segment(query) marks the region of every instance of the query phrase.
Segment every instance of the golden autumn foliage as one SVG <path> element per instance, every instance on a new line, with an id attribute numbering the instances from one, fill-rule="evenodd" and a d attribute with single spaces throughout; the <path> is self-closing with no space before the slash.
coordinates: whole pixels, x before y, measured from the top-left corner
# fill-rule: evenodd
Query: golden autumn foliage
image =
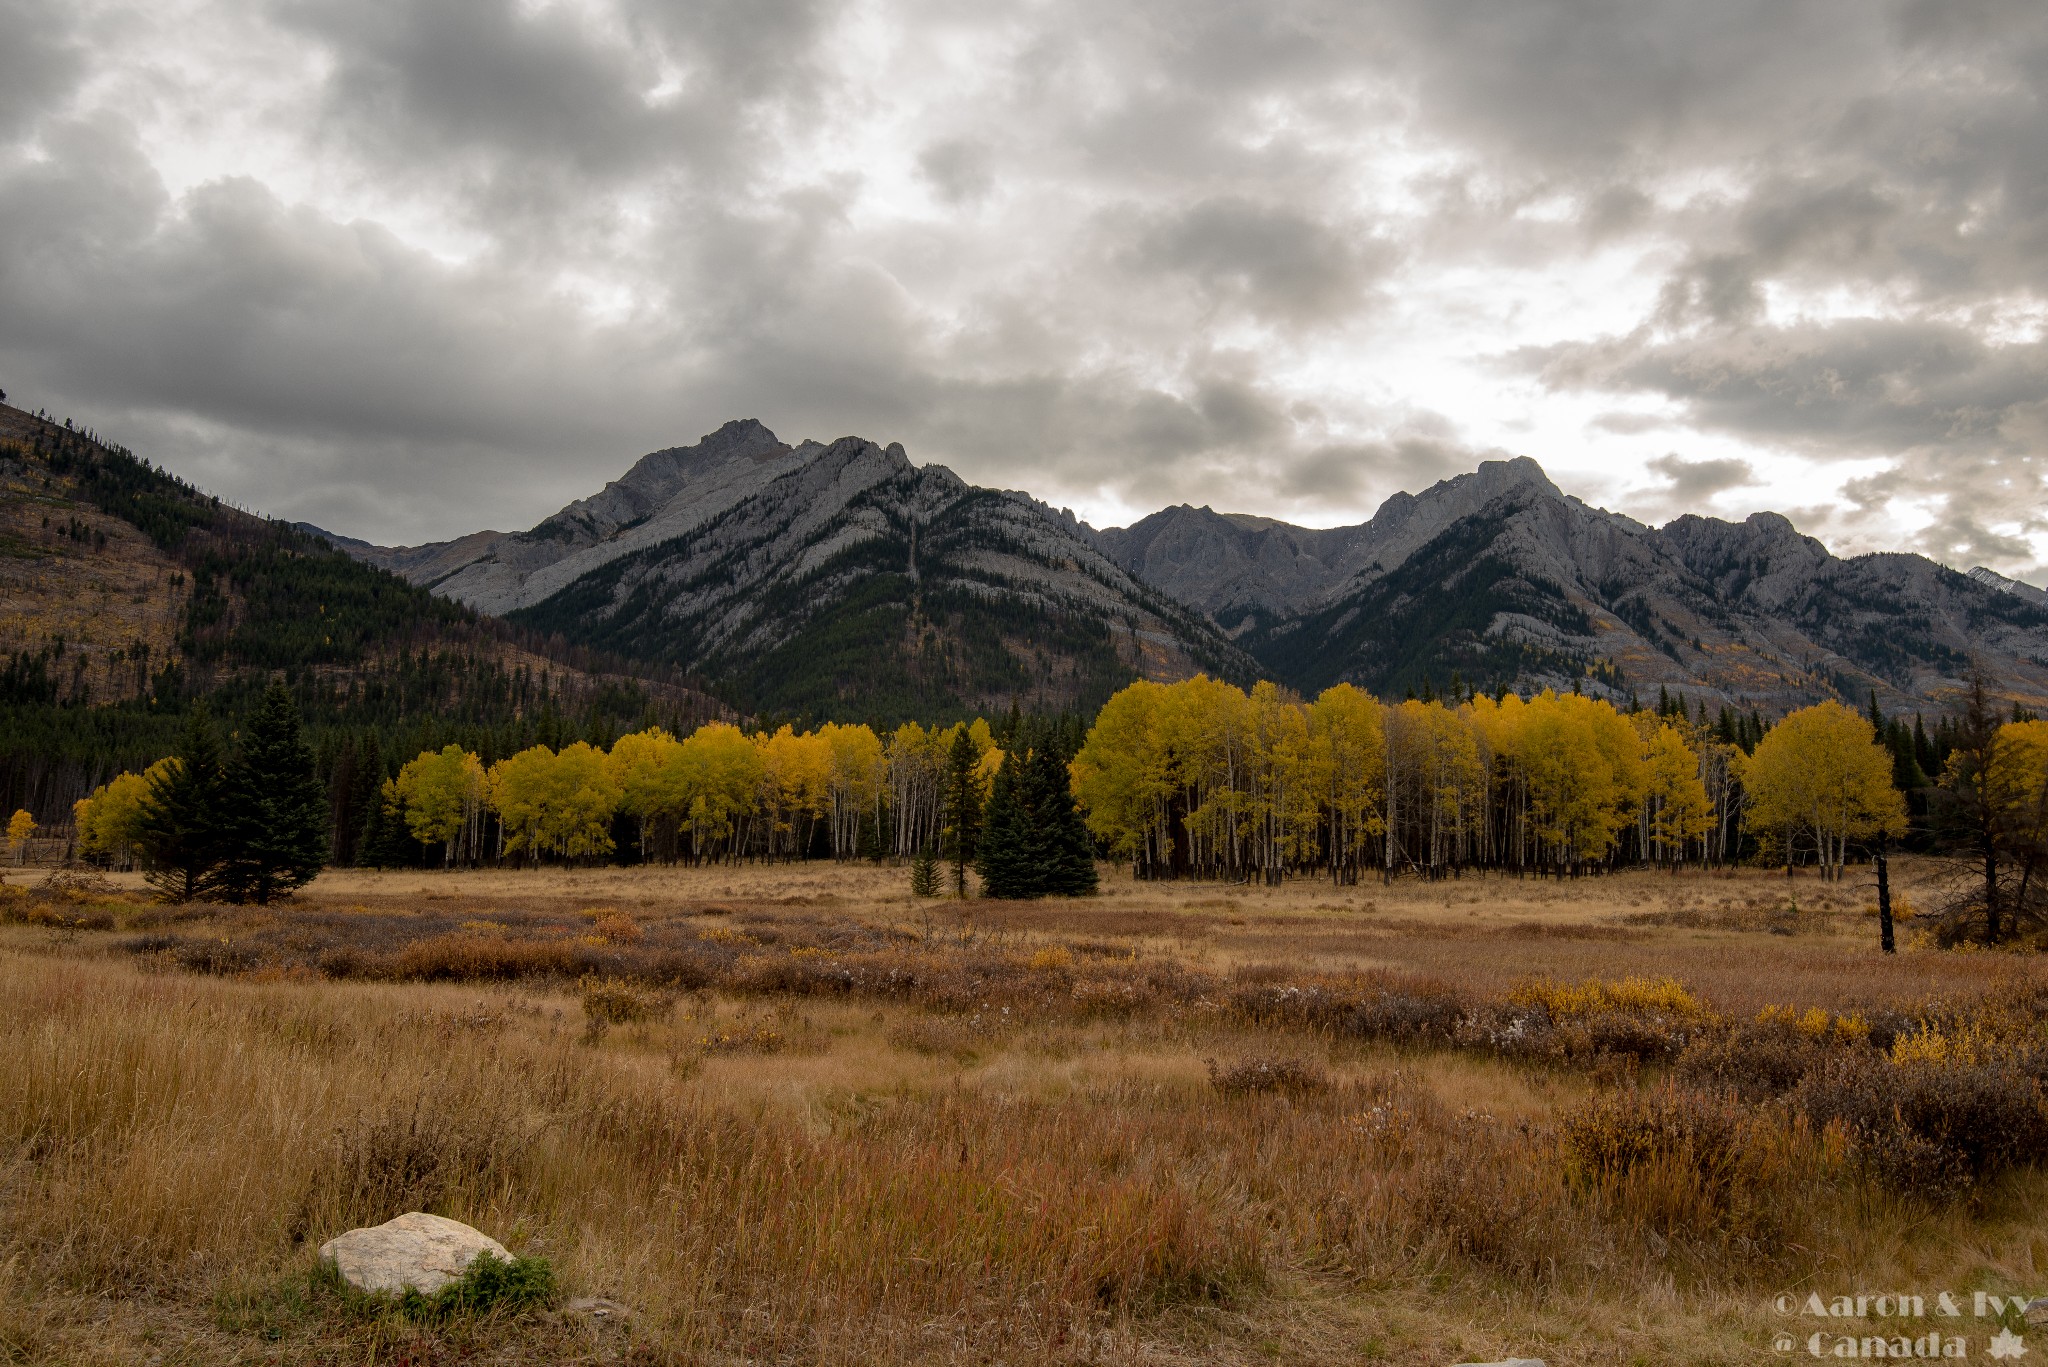
<path id="1" fill-rule="evenodd" d="M 552 854 L 572 858 L 606 854 L 614 848 L 608 825 L 619 804 L 619 789 L 608 770 L 605 753 L 584 742 L 576 742 L 558 753 L 545 746 L 534 746 L 492 766 L 489 772 L 491 803 L 501 818 L 505 853 Z"/>
<path id="2" fill-rule="evenodd" d="M 6 835 L 10 851 L 19 863 L 22 858 L 28 841 L 33 835 L 37 827 L 33 814 L 25 809 L 17 809 L 11 816 L 6 829 Z"/>
<path id="3" fill-rule="evenodd" d="M 1850 841 L 1879 833 L 1903 834 L 1906 821 L 1905 804 L 1892 784 L 1890 755 L 1878 745 L 1870 722 L 1858 713 L 1831 700 L 1791 713 L 1765 736 L 1743 769 L 1753 828 L 1776 834 L 1788 861 L 1801 841 L 1815 852 L 1826 876 L 1839 879 Z"/>
<path id="4" fill-rule="evenodd" d="M 448 862 L 456 861 L 466 845 L 473 852 L 488 788 L 486 773 L 478 757 L 450 744 L 438 752 L 426 752 L 404 766 L 395 780 L 395 792 L 402 804 L 410 833 L 423 844 L 443 844 Z"/>
<path id="5" fill-rule="evenodd" d="M 1106 701 L 1068 768 L 1074 794 L 1100 850 L 1144 876 L 1274 880 L 1306 872 L 1354 883 L 1363 875 L 1444 877 L 1475 866 L 1570 873 L 1627 862 L 1720 862 L 1733 850 L 1746 797 L 1756 827 L 1837 874 L 1850 841 L 1901 821 L 1903 810 L 1867 721 L 1834 703 L 1792 714 L 1750 758 L 1684 717 L 1621 712 L 1606 701 L 1570 693 L 1385 703 L 1347 683 L 1305 700 L 1268 681 L 1248 690 L 1200 675 L 1178 683 L 1135 682 Z M 679 737 L 657 727 L 620 736 L 609 748 L 535 746 L 490 764 L 453 744 L 406 762 L 381 799 L 394 824 L 456 863 L 484 858 L 495 827 L 497 857 L 587 859 L 613 854 L 616 835 L 648 860 L 907 856 L 940 846 L 957 743 L 974 756 L 970 779 L 986 801 L 1005 759 L 988 722 L 904 725 L 883 736 L 862 724 L 752 732 L 718 721 Z M 1993 785 L 2015 839 L 2032 839 L 2048 863 L 2048 723 L 2007 726 Z M 79 805 L 80 850 L 95 859 L 124 859 L 141 778 L 126 774 Z"/>
<path id="6" fill-rule="evenodd" d="M 1984 785 L 1999 842 L 2017 862 L 2029 868 L 2048 862 L 2048 721 L 2034 720 L 2009 723 L 1998 729 Z"/>
<path id="7" fill-rule="evenodd" d="M 141 854 L 141 814 L 153 782 L 162 780 L 177 761 L 167 757 L 156 762 L 144 774 L 124 773 L 96 789 L 87 797 L 74 804 L 73 812 L 79 853 L 88 858 L 121 865 L 137 863 Z"/>
<path id="8" fill-rule="evenodd" d="M 1350 882 L 1366 867 L 1436 876 L 1464 865 L 1576 868 L 1614 860 L 1633 829 L 1638 856 L 1673 863 L 1706 856 L 1706 840 L 1732 800 L 1731 747 L 1718 747 L 1667 722 L 1626 716 L 1602 700 L 1546 692 L 1530 699 L 1477 697 L 1457 705 L 1412 699 L 1390 706 L 1345 683 L 1306 703 L 1267 683 L 1247 692 L 1200 676 L 1180 684 L 1135 683 L 1108 701 L 1074 764 L 1075 787 L 1097 839 L 1148 877 L 1179 873 L 1234 877 L 1316 869 Z"/>

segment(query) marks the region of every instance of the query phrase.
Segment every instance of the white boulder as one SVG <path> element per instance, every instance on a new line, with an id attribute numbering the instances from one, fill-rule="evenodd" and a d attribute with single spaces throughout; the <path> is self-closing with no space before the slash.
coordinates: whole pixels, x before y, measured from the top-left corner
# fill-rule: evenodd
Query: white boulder
<path id="1" fill-rule="evenodd" d="M 512 1257 L 500 1243 L 464 1223 L 421 1212 L 407 1212 L 380 1226 L 349 1230 L 320 1246 L 320 1259 L 333 1265 L 344 1280 L 363 1292 L 401 1294 L 409 1287 L 429 1296 L 459 1279 L 478 1255 L 486 1252 L 509 1262 Z"/>

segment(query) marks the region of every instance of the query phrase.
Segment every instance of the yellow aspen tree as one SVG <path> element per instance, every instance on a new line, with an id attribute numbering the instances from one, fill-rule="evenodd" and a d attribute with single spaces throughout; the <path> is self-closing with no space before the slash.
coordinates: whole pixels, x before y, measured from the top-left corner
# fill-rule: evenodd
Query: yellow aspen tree
<path id="1" fill-rule="evenodd" d="M 1090 832 L 1105 843 L 1113 859 L 1130 860 L 1139 872 L 1165 865 L 1172 851 L 1165 816 L 1172 789 L 1159 722 L 1169 686 L 1140 680 L 1113 694 L 1099 711 L 1074 761 L 1074 787 Z"/>
<path id="2" fill-rule="evenodd" d="M 928 847 L 936 848 L 939 842 L 943 781 L 952 738 L 951 733 L 943 728 L 926 729 L 913 722 L 902 723 L 891 736 L 887 748 L 888 783 L 895 829 L 894 854 L 907 858 Z"/>
<path id="3" fill-rule="evenodd" d="M 73 806 L 79 852 L 82 857 L 130 867 L 141 859 L 141 815 L 153 782 L 166 779 L 176 758 L 168 757 L 159 760 L 142 775 L 124 772 Z"/>
<path id="4" fill-rule="evenodd" d="M 761 754 L 751 740 L 737 727 L 725 722 L 713 722 L 699 728 L 680 744 L 677 762 L 683 777 L 692 858 L 701 861 L 720 849 L 730 858 L 738 858 L 747 849 L 750 823 L 756 815 L 762 768 Z"/>
<path id="5" fill-rule="evenodd" d="M 1834 881 L 1841 877 L 1849 842 L 1879 833 L 1902 834 L 1906 826 L 1905 806 L 1891 779 L 1892 759 L 1876 742 L 1872 726 L 1862 714 L 1831 700 L 1791 713 L 1767 733 L 1747 762 L 1745 775 L 1752 825 L 1782 832 L 1789 872 L 1797 838 L 1804 837 L 1813 847 L 1824 878 Z"/>
<path id="6" fill-rule="evenodd" d="M 619 793 L 619 810 L 636 820 L 641 858 L 648 858 L 651 831 L 664 839 L 678 828 L 687 808 L 689 797 L 687 779 L 681 760 L 682 743 L 661 727 L 619 736 L 607 754 L 607 770 Z"/>
<path id="7" fill-rule="evenodd" d="M 526 853 L 537 859 L 540 851 L 548 775 L 555 753 L 546 745 L 537 745 L 494 763 L 487 771 L 488 802 L 500 821 L 501 853 Z M 408 808 L 400 791 L 401 811 Z"/>
<path id="8" fill-rule="evenodd" d="M 853 858 L 859 851 L 862 823 L 878 818 L 888 788 L 886 759 L 882 742 L 866 724 L 842 725 L 828 723 L 817 732 L 830 757 L 826 790 L 834 858 Z"/>
<path id="9" fill-rule="evenodd" d="M 1657 724 L 1644 742 L 1645 798 L 1650 813 L 1649 836 L 1656 862 L 1675 864 L 1683 862 L 1691 843 L 1704 837 L 1714 823 L 1714 812 L 1701 776 L 1701 761 L 1675 726 Z"/>
<path id="10" fill-rule="evenodd" d="M 1473 699 L 1464 709 L 1487 771 L 1486 784 L 1491 803 L 1497 808 L 1497 827 L 1492 833 L 1494 858 L 1519 867 L 1527 865 L 1532 853 L 1530 810 L 1526 770 L 1519 762 L 1522 731 L 1527 719 L 1525 702 L 1517 695 L 1509 694 L 1498 701 L 1482 695 Z"/>
<path id="11" fill-rule="evenodd" d="M 1462 864 L 1470 857 L 1472 835 L 1477 826 L 1486 790 L 1486 773 L 1477 736 L 1462 708 L 1455 710 L 1436 700 L 1426 705 L 1428 723 L 1434 862 L 1440 867 L 1446 862 Z"/>
<path id="12" fill-rule="evenodd" d="M 1333 880 L 1355 884 L 1365 861 L 1367 842 L 1386 830 L 1382 809 L 1386 762 L 1382 706 L 1371 695 L 1345 682 L 1325 690 L 1308 707 L 1309 727 L 1316 741 L 1321 784 L 1320 802 L 1327 825 L 1326 852 Z"/>
<path id="13" fill-rule="evenodd" d="M 403 766 L 395 782 L 409 831 L 423 844 L 444 846 L 444 864 L 451 865 L 466 854 L 472 852 L 480 830 L 480 817 L 488 796 L 488 779 L 478 757 L 451 743 L 438 752 L 424 752 Z"/>
<path id="14" fill-rule="evenodd" d="M 610 822 L 619 801 L 619 791 L 607 769 L 604 752 L 580 740 L 558 753 L 541 744 L 493 765 L 489 774 L 489 794 L 505 833 L 507 853 L 524 852 L 535 858 L 545 852 L 574 859 L 611 852 Z"/>
<path id="15" fill-rule="evenodd" d="M 830 748 L 813 733 L 797 733 L 787 723 L 772 734 L 758 733 L 754 739 L 762 759 L 761 806 L 769 856 L 801 857 L 808 848 L 813 826 L 826 810 L 831 767 Z"/>
<path id="16" fill-rule="evenodd" d="M 620 792 L 607 767 L 605 752 L 581 740 L 561 750 L 555 759 L 553 792 L 555 801 L 549 835 L 557 852 L 572 858 L 609 854 L 615 847 L 610 826 L 619 806 Z"/>
<path id="17" fill-rule="evenodd" d="M 27 844 L 38 827 L 32 813 L 25 809 L 17 809 L 10 818 L 6 832 L 10 851 L 18 865 L 25 861 Z"/>
<path id="18" fill-rule="evenodd" d="M 1241 875 L 1247 868 L 1244 844 L 1244 812 L 1250 789 L 1252 725 L 1249 695 L 1230 684 L 1199 675 L 1172 686 L 1178 705 L 1167 710 L 1168 745 L 1175 756 L 1186 808 L 1183 824 L 1189 839 L 1188 861 L 1196 870 L 1211 875 Z"/>
<path id="19" fill-rule="evenodd" d="M 1643 782 L 1640 740 L 1632 725 L 1605 702 L 1574 695 L 1561 697 L 1548 690 L 1525 705 L 1515 740 L 1515 761 L 1527 786 L 1532 840 L 1548 863 L 1574 866 L 1606 858 L 1635 817 Z"/>
<path id="20" fill-rule="evenodd" d="M 2048 720 L 2007 723 L 1997 733 L 1983 785 L 1985 799 L 1992 809 L 1994 834 L 2012 865 L 2021 873 L 2011 903 L 2015 916 L 2030 916 L 2029 902 L 2037 877 L 2048 868 Z"/>

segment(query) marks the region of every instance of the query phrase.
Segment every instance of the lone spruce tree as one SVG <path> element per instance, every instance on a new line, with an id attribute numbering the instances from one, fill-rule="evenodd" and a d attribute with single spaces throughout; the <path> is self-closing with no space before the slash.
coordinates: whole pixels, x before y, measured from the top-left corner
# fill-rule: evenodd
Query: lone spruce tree
<path id="1" fill-rule="evenodd" d="M 147 881 L 165 901 L 188 902 L 217 896 L 226 838 L 222 825 L 225 775 L 218 735 L 204 707 L 194 706 L 172 763 L 152 773 L 137 823 L 137 840 Z"/>
<path id="2" fill-rule="evenodd" d="M 313 880 L 324 866 L 327 854 L 327 796 L 314 769 L 314 757 L 303 736 L 298 710 L 283 683 L 272 682 L 250 722 L 240 752 L 228 769 L 224 826 L 229 837 L 219 879 L 224 896 L 264 904 Z"/>
<path id="3" fill-rule="evenodd" d="M 1093 895 L 1098 883 L 1092 840 L 1073 795 L 1067 763 L 1052 735 L 1042 735 L 1029 761 L 1027 777 L 1036 829 L 1040 892 L 1045 895 L 1072 896 Z"/>
<path id="4" fill-rule="evenodd" d="M 1027 764 L 1022 748 L 1010 750 L 995 777 L 989 800 L 985 808 L 975 864 L 987 896 L 999 898 L 1026 898 L 1040 895 L 1035 825 L 1027 805 L 1023 772 Z"/>
<path id="5" fill-rule="evenodd" d="M 951 860 L 955 896 L 965 899 L 967 887 L 966 871 L 975 862 L 983 815 L 983 805 L 978 776 L 980 757 L 966 727 L 957 730 L 949 756 L 943 811 L 945 845 Z"/>

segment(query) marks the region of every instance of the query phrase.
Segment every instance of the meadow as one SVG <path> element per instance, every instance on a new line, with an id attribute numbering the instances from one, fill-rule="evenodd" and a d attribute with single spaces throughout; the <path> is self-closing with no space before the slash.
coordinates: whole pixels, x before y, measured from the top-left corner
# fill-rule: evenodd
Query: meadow
<path id="1" fill-rule="evenodd" d="M 2034 956 L 1921 948 L 1880 956 L 1869 888 L 1756 870 L 1265 886 L 1145 882 L 1108 868 L 1097 898 L 1024 903 L 910 899 L 902 867 L 811 864 L 436 873 L 335 870 L 276 907 L 157 906 L 128 880 L 10 870 L 0 896 L 0 1360 L 4 1362 L 1445 1363 L 1520 1354 L 1566 1365 L 1785 1361 L 1774 1335 L 1963 1333 L 1981 1358 L 1991 1320 L 1831 1322 L 1780 1314 L 1777 1295 L 2048 1291 L 2047 968 Z M 355 1300 L 316 1271 L 321 1240 L 411 1208 L 452 1215 L 553 1266 L 564 1298 L 603 1296 L 627 1309 L 599 1323 L 562 1307 L 425 1322 Z M 1941 869 L 1907 860 L 1894 868 L 1909 905 L 1933 905 Z"/>

